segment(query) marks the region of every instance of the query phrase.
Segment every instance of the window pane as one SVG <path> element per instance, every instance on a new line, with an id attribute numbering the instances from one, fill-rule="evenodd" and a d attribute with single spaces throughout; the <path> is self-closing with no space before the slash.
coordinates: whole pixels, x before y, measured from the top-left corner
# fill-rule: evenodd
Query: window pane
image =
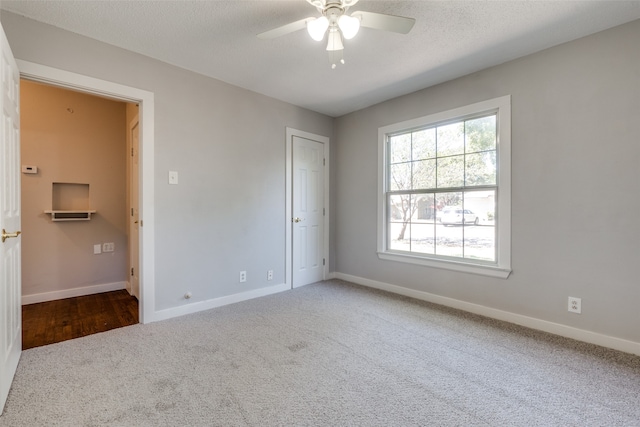
<path id="1" fill-rule="evenodd" d="M 406 190 L 411 189 L 411 163 L 401 163 L 397 164 L 390 165 L 389 187 L 391 191 Z"/>
<path id="2" fill-rule="evenodd" d="M 409 223 L 411 215 L 411 195 L 391 195 L 389 199 L 388 215 L 389 219 L 388 230 L 388 237 L 389 249 L 397 250 L 410 251 L 410 230 Z"/>
<path id="3" fill-rule="evenodd" d="M 493 224 L 495 212 L 495 190 L 484 190 L 482 191 L 467 191 L 464 195 L 464 205 L 465 209 L 469 210 L 478 216 L 480 225 Z"/>
<path id="4" fill-rule="evenodd" d="M 435 254 L 435 230 L 433 222 L 428 223 L 420 222 L 420 223 L 411 223 L 411 251 L 414 252 L 429 254 Z"/>
<path id="5" fill-rule="evenodd" d="M 420 130 L 422 131 L 413 132 L 412 136 L 413 142 L 412 146 L 413 154 L 413 160 L 420 160 L 432 158 L 436 157 L 436 147 L 435 128 Z"/>
<path id="6" fill-rule="evenodd" d="M 415 211 L 415 207 L 412 203 L 411 195 L 394 195 L 390 197 L 389 215 L 390 219 L 390 242 L 404 245 L 405 243 L 408 245 L 410 240 L 410 229 L 409 225 L 411 218 Z M 408 246 L 406 250 L 410 250 Z"/>
<path id="7" fill-rule="evenodd" d="M 495 226 L 476 226 L 466 225 L 464 228 L 464 256 L 465 258 L 489 261 L 495 261 Z"/>
<path id="8" fill-rule="evenodd" d="M 474 152 L 492 150 L 496 149 L 496 115 L 491 115 L 491 116 L 465 121 L 466 147 L 466 152 L 470 153 Z"/>
<path id="9" fill-rule="evenodd" d="M 452 208 L 457 207 L 461 208 L 462 204 L 462 192 L 448 192 L 446 193 L 441 193 L 436 195 L 436 217 L 439 223 L 440 221 L 441 223 L 442 215 L 448 212 Z"/>
<path id="10" fill-rule="evenodd" d="M 443 193 L 436 194 L 436 204 L 439 208 L 438 221 L 436 228 L 436 234 L 435 243 L 437 255 L 441 255 L 462 257 L 462 205 L 462 192 Z"/>
<path id="11" fill-rule="evenodd" d="M 438 157 L 462 154 L 464 153 L 464 122 L 460 122 L 437 127 L 437 155 Z"/>
<path id="12" fill-rule="evenodd" d="M 435 253 L 439 255 L 458 257 L 463 257 L 463 227 L 459 225 L 450 225 L 438 224 L 435 229 L 436 233 L 435 240 Z"/>
<path id="13" fill-rule="evenodd" d="M 463 199 L 462 192 L 452 192 L 436 194 L 435 201 L 437 209 L 437 220 L 435 230 L 435 253 L 439 255 L 463 257 L 463 229 L 460 224 L 456 224 L 457 211 L 461 211 Z"/>
<path id="14" fill-rule="evenodd" d="M 496 185 L 496 151 L 490 151 L 488 152 L 484 152 L 472 154 L 467 154 L 465 158 L 465 165 L 466 169 L 465 174 L 465 186 L 484 185 Z"/>
<path id="15" fill-rule="evenodd" d="M 464 204 L 465 210 L 469 212 L 466 216 L 464 231 L 464 258 L 477 259 L 489 261 L 495 261 L 496 250 L 495 245 L 495 191 L 491 191 L 477 191 L 465 192 L 464 197 Z M 474 225 L 476 222 L 477 217 L 477 225 Z"/>
<path id="16" fill-rule="evenodd" d="M 435 188 L 436 182 L 436 159 L 413 162 L 413 189 L 426 189 Z"/>
<path id="17" fill-rule="evenodd" d="M 464 155 L 457 156 L 442 158 L 438 158 L 437 163 L 437 188 L 462 187 L 464 184 Z"/>
<path id="18" fill-rule="evenodd" d="M 434 242 L 435 234 L 434 226 L 435 198 L 433 194 L 420 194 L 412 196 L 412 206 L 416 207 L 412 218 L 411 229 L 411 251 L 420 253 L 435 254 Z"/>
<path id="19" fill-rule="evenodd" d="M 397 222 L 389 224 L 388 233 L 389 231 L 389 242 L 388 246 L 390 250 L 410 251 L 410 230 L 408 224 L 398 223 Z M 405 230 L 404 234 L 405 238 L 401 240 L 397 238 L 405 226 Z"/>
<path id="20" fill-rule="evenodd" d="M 413 196 L 418 200 L 414 202 L 417 206 L 417 210 L 414 217 L 418 220 L 428 221 L 433 223 L 436 217 L 435 198 L 433 194 L 423 194 L 425 195 Z"/>
<path id="21" fill-rule="evenodd" d="M 397 135 L 389 138 L 390 163 L 396 163 L 407 162 L 411 160 L 411 134 L 407 134 Z"/>
<path id="22" fill-rule="evenodd" d="M 410 195 L 391 195 L 389 198 L 389 214 L 388 214 L 390 222 L 402 222 L 410 218 Z"/>

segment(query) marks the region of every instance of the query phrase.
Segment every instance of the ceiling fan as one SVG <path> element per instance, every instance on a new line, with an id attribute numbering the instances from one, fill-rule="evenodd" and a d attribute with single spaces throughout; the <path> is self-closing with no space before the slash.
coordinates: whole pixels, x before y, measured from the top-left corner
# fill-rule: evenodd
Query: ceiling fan
<path id="1" fill-rule="evenodd" d="M 317 41 L 322 41 L 327 33 L 327 48 L 332 68 L 336 67 L 337 63 L 344 63 L 343 52 L 344 48 L 343 39 L 352 39 L 358 33 L 360 26 L 374 29 L 406 34 L 411 30 L 415 23 L 415 19 L 391 15 L 362 11 L 356 11 L 348 15 L 347 10 L 356 4 L 359 0 L 305 0 L 320 11 L 321 16 L 302 19 L 262 33 L 256 37 L 263 39 L 270 39 L 282 36 L 306 28 L 311 38 Z"/>

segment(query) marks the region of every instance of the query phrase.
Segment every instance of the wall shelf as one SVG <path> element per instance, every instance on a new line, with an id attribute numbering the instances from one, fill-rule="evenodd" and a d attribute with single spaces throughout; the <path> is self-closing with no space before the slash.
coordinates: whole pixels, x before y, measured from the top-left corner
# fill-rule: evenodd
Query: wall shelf
<path id="1" fill-rule="evenodd" d="M 86 221 L 91 220 L 91 215 L 97 212 L 90 209 L 90 185 L 87 183 L 70 183 L 52 182 L 52 205 L 50 210 L 43 211 L 51 216 L 52 221 Z"/>
<path id="2" fill-rule="evenodd" d="M 90 220 L 92 214 L 96 213 L 96 210 L 45 210 L 44 213 L 52 215 L 51 216 L 52 221 L 77 221 Z"/>

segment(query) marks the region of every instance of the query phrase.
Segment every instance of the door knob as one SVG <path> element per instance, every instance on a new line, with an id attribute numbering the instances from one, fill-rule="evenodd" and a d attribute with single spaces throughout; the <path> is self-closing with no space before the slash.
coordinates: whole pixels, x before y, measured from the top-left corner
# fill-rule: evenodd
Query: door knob
<path id="1" fill-rule="evenodd" d="M 296 217 L 292 219 L 293 222 L 298 223 L 302 221 L 303 221 L 303 219 L 298 217 Z"/>
<path id="2" fill-rule="evenodd" d="M 22 233 L 19 231 L 17 231 L 13 233 L 7 233 L 5 229 L 2 229 L 2 242 L 4 243 L 7 238 L 16 238 Z"/>

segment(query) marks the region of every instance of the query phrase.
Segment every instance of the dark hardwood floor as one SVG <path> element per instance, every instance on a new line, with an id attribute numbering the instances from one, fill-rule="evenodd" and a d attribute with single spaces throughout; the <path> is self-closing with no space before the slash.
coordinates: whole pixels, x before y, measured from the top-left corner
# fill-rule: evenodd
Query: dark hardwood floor
<path id="1" fill-rule="evenodd" d="M 76 338 L 138 323 L 138 301 L 125 290 L 110 292 L 27 305 L 22 306 L 23 350 Z"/>

